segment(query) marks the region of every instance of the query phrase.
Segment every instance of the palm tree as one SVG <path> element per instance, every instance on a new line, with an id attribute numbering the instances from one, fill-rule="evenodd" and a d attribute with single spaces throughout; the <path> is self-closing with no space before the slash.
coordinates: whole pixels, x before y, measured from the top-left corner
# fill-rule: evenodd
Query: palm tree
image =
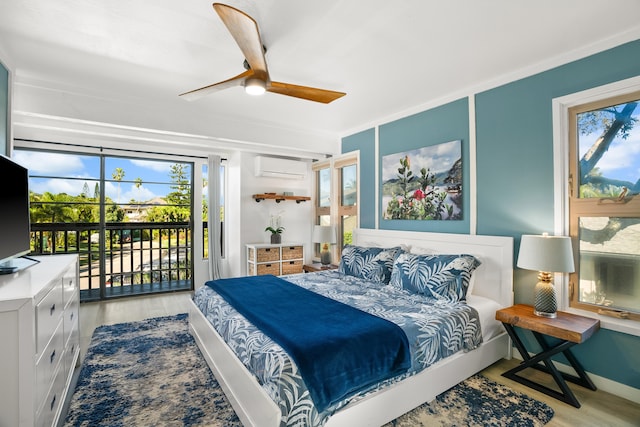
<path id="1" fill-rule="evenodd" d="M 142 178 L 138 177 L 134 180 L 134 185 L 138 190 L 142 186 L 143 182 Z M 139 201 L 136 205 L 136 218 L 139 218 L 140 210 L 140 203 Z M 132 198 L 132 202 L 136 202 L 133 200 Z"/>
<path id="2" fill-rule="evenodd" d="M 112 174 L 112 178 L 116 181 L 118 182 L 118 188 L 116 202 L 118 202 L 120 197 L 120 183 L 122 179 L 123 179 L 125 175 L 125 171 L 121 168 L 117 167 Z"/>

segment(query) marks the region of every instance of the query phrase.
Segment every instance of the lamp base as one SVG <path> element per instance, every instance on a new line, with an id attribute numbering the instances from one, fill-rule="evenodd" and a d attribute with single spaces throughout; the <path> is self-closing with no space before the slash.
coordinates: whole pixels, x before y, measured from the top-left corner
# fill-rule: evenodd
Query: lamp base
<path id="1" fill-rule="evenodd" d="M 534 291 L 535 296 L 534 313 L 538 316 L 550 318 L 554 318 L 557 317 L 556 310 L 557 312 L 557 304 L 555 292 L 555 289 L 551 281 L 541 280 L 536 284 Z"/>
<path id="2" fill-rule="evenodd" d="M 321 255 L 321 264 L 324 266 L 331 264 L 331 252 L 329 251 L 322 251 L 320 255 Z"/>
<path id="3" fill-rule="evenodd" d="M 534 314 L 540 317 L 551 318 L 555 318 L 557 317 L 557 313 L 555 312 L 551 313 L 541 312 L 534 309 Z"/>

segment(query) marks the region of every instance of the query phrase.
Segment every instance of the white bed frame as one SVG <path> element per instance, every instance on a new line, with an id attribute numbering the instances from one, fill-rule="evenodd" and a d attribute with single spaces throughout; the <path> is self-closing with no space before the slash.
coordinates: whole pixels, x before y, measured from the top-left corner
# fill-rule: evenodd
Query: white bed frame
<path id="1" fill-rule="evenodd" d="M 502 358 L 511 358 L 511 344 L 508 335 L 504 332 L 482 344 L 478 349 L 468 352 L 459 352 L 415 375 L 348 405 L 329 418 L 325 427 L 381 426 L 425 402 L 433 400 L 436 396 Z M 507 237 L 361 229 L 356 229 L 353 235 L 354 245 L 390 247 L 402 244 L 422 252 L 452 254 L 463 253 L 475 255 L 483 263 L 475 272 L 474 294 L 490 298 L 505 306 L 513 305 L 513 238 Z M 196 306 L 191 302 L 190 319 L 190 330 L 209 365 L 244 426 L 280 426 L 281 411 L 259 384 L 255 377 L 247 370 Z"/>

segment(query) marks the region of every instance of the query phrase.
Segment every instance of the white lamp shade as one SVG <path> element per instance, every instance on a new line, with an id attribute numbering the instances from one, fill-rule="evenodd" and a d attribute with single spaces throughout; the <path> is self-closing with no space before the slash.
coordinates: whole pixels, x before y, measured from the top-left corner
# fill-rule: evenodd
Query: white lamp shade
<path id="1" fill-rule="evenodd" d="M 330 226 L 325 226 L 315 225 L 313 231 L 313 242 L 318 243 L 325 243 L 334 244 L 337 242 L 336 237 L 336 233 L 334 227 Z"/>
<path id="2" fill-rule="evenodd" d="M 574 262 L 571 241 L 570 237 L 562 236 L 551 236 L 546 235 L 522 235 L 517 265 L 520 268 L 552 273 L 555 272 L 574 272 Z"/>

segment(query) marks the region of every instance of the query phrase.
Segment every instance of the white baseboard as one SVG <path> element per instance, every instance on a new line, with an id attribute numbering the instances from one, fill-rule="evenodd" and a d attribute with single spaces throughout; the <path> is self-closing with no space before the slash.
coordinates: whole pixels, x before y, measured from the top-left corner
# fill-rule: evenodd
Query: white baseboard
<path id="1" fill-rule="evenodd" d="M 589 377 L 598 389 L 636 403 L 640 403 L 640 389 L 635 388 L 594 374 L 588 371 L 587 373 Z M 575 375 L 575 372 L 571 366 L 553 360 L 555 365 L 559 371 L 573 375 Z M 522 356 L 518 353 L 517 349 L 513 348 L 512 351 L 514 359 L 515 358 L 523 361 Z M 531 357 L 536 354 L 531 353 Z"/>

